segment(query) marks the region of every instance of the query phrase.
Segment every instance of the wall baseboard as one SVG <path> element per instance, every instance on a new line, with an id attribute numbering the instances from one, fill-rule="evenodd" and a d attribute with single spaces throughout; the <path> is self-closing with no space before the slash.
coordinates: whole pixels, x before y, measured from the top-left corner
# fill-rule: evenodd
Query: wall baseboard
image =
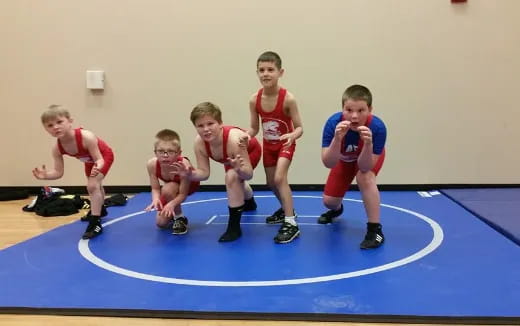
<path id="1" fill-rule="evenodd" d="M 520 188 L 520 184 L 383 184 L 378 186 L 381 191 L 427 191 L 443 189 L 484 188 Z M 130 193 L 149 192 L 151 188 L 147 185 L 126 185 L 122 186 L 105 186 L 106 193 Z M 41 186 L 0 186 L 0 192 L 18 191 L 23 190 L 27 191 L 32 195 L 40 194 Z M 290 186 L 293 191 L 323 191 L 324 184 L 295 184 Z M 86 194 L 86 190 L 85 186 L 55 186 L 64 190 L 69 194 Z M 198 191 L 225 191 L 225 185 L 201 185 Z M 258 191 L 265 190 L 271 190 L 265 185 L 252 185 L 253 189 Z M 357 185 L 352 185 L 350 189 L 354 191 L 358 189 Z"/>

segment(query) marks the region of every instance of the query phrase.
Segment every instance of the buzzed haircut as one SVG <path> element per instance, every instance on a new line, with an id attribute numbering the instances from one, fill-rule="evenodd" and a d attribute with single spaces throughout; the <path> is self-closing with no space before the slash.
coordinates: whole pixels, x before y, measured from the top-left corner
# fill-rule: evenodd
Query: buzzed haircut
<path id="1" fill-rule="evenodd" d="M 343 107 L 345 102 L 349 99 L 356 100 L 356 101 L 361 100 L 365 101 L 369 107 L 372 105 L 372 95 L 370 91 L 367 87 L 360 85 L 352 85 L 347 88 L 344 92 L 342 98 L 342 105 Z"/>
<path id="2" fill-rule="evenodd" d="M 179 137 L 178 133 L 170 129 L 163 129 L 157 133 L 155 137 L 160 140 L 166 141 L 170 141 L 175 140 L 180 141 L 180 137 Z"/>
<path id="3" fill-rule="evenodd" d="M 155 141 L 154 147 L 156 147 L 159 141 L 170 142 L 171 142 L 177 146 L 180 147 L 180 137 L 178 133 L 170 129 L 163 129 L 158 132 L 155 137 L 156 139 L 156 143 Z"/>
<path id="4" fill-rule="evenodd" d="M 263 53 L 262 53 L 257 60 L 257 67 L 260 62 L 270 62 L 274 63 L 276 67 L 280 70 L 282 67 L 282 61 L 280 56 L 276 53 L 272 51 L 267 51 Z"/>

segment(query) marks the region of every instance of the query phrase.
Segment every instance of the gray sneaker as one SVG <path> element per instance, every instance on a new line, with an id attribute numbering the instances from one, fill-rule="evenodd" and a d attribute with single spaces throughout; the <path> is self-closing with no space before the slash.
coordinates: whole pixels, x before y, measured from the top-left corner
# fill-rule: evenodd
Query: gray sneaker
<path id="1" fill-rule="evenodd" d="M 175 219 L 173 223 L 173 228 L 172 226 L 173 231 L 172 234 L 177 235 L 181 235 L 187 233 L 188 229 L 187 224 L 188 226 L 188 219 L 185 217 L 180 217 L 176 219 Z"/>
<path id="2" fill-rule="evenodd" d="M 300 235 L 300 231 L 298 226 L 297 225 L 293 225 L 287 222 L 284 222 L 280 228 L 277 234 L 274 239 L 275 242 L 281 244 L 288 243 L 292 241 Z"/>

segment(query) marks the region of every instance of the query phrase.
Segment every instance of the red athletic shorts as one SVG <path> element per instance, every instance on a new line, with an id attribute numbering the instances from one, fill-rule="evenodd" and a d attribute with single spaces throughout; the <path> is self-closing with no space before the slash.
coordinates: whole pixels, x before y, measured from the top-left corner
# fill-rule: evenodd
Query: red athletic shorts
<path id="1" fill-rule="evenodd" d="M 358 167 L 357 162 L 346 162 L 340 161 L 335 167 L 330 170 L 327 181 L 325 185 L 324 191 L 324 195 L 335 197 L 344 197 L 344 196 L 358 171 Z M 385 157 L 385 152 L 383 151 L 375 165 L 372 170 L 376 176 L 381 168 L 383 164 Z"/>
<path id="2" fill-rule="evenodd" d="M 197 191 L 199 187 L 200 183 L 199 181 L 193 181 L 189 183 L 191 184 L 190 185 L 188 195 L 190 195 Z M 160 200 L 163 206 L 167 204 L 168 202 L 161 194 Z M 174 181 L 169 181 L 172 182 L 176 182 Z"/>
<path id="3" fill-rule="evenodd" d="M 100 172 L 101 173 L 105 176 L 106 176 L 114 160 L 114 155 L 112 151 L 110 150 L 111 151 L 106 151 L 102 153 L 104 162 L 104 164 Z M 84 163 L 85 173 L 87 177 L 90 177 L 91 172 L 95 164 L 96 163 L 90 162 L 86 163 Z"/>
<path id="4" fill-rule="evenodd" d="M 296 144 L 294 143 L 288 147 L 284 147 L 282 142 L 274 144 L 273 143 L 263 142 L 263 163 L 264 167 L 272 167 L 276 166 L 279 158 L 284 157 L 291 161 L 295 151 Z"/>
<path id="5" fill-rule="evenodd" d="M 253 169 L 255 169 L 259 162 L 262 154 L 262 149 L 260 144 L 256 138 L 252 137 L 249 142 L 248 149 L 248 155 Z M 224 165 L 225 171 L 227 171 L 232 168 L 228 163 Z"/>

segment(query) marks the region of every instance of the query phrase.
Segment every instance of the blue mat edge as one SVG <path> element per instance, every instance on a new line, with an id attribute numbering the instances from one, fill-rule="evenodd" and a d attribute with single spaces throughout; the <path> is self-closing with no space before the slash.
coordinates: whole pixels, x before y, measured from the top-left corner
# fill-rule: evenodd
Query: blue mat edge
<path id="1" fill-rule="evenodd" d="M 446 192 L 451 189 L 440 189 L 439 191 L 448 198 L 475 216 L 495 230 L 513 242 L 520 246 L 520 238 L 515 237 L 515 235 L 503 228 L 499 225 L 491 221 L 484 216 L 466 206 L 461 202 Z"/>

